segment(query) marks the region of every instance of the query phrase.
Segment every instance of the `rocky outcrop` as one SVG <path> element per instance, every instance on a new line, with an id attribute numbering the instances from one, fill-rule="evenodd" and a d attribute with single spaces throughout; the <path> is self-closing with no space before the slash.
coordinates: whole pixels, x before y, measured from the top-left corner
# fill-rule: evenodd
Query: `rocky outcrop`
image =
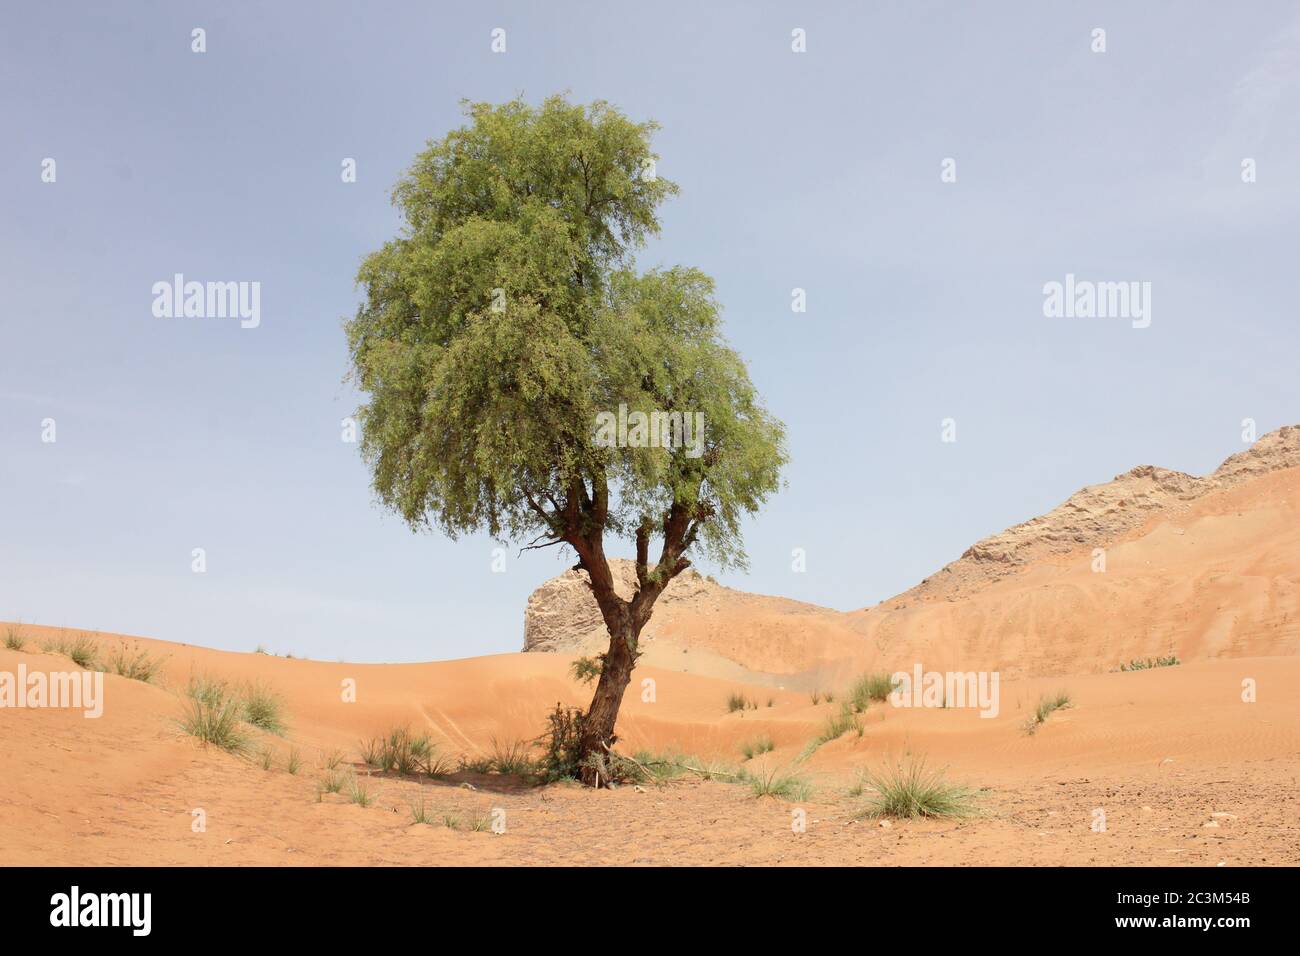
<path id="1" fill-rule="evenodd" d="M 605 624 L 590 588 L 586 571 L 571 569 L 543 584 L 530 595 L 525 611 L 523 651 L 575 652 L 584 651 L 594 644 L 602 646 L 608 642 Z M 689 568 L 672 580 L 656 603 L 656 615 L 672 605 L 691 604 L 702 606 L 710 603 L 710 597 L 729 590 Z M 615 590 L 626 599 L 630 599 L 636 588 L 635 563 L 624 559 L 611 559 L 609 563 L 615 580 Z"/>
<path id="2" fill-rule="evenodd" d="M 1259 438 L 1251 448 L 1228 458 L 1212 475 L 1202 478 L 1149 465 L 1138 466 L 1107 483 L 1081 489 L 1054 510 L 979 541 L 967 549 L 959 559 L 885 604 L 896 607 L 923 600 L 956 600 L 1002 578 L 1018 572 L 1033 561 L 1086 548 L 1107 545 L 1145 524 L 1153 515 L 1179 507 L 1208 493 L 1266 473 L 1300 465 L 1300 426 L 1286 426 Z"/>
<path id="3" fill-rule="evenodd" d="M 1270 472 L 1286 468 L 1300 466 L 1300 426 L 1285 426 L 1259 438 L 1248 450 L 1232 455 L 1206 480 L 1216 487 L 1223 487 Z"/>

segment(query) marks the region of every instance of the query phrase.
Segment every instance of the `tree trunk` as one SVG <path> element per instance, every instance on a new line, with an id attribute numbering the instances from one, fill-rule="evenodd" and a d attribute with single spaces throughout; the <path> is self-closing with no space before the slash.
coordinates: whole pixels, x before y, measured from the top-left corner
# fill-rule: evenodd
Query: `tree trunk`
<path id="1" fill-rule="evenodd" d="M 610 627 L 610 644 L 592 702 L 585 718 L 580 749 L 583 762 L 581 773 L 583 783 L 590 786 L 601 786 L 597 770 L 586 763 L 592 754 L 604 756 L 617 739 L 614 732 L 619 711 L 626 688 L 630 682 L 637 655 L 634 651 L 641 627 L 627 620 Z"/>

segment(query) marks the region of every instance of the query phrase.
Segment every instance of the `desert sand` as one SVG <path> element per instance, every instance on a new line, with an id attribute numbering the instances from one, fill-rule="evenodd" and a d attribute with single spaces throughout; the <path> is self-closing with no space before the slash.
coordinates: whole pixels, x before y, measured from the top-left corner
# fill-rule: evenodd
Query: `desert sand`
<path id="1" fill-rule="evenodd" d="M 0 650 L 0 672 L 77 670 L 67 656 L 41 651 L 41 641 L 89 634 L 105 659 L 116 645 L 143 650 L 165 662 L 152 684 L 105 673 L 103 717 L 56 709 L 0 708 L 0 864 L 362 865 L 599 864 L 1295 865 L 1300 859 L 1300 469 L 1286 457 L 1224 481 L 1127 475 L 1160 500 L 1129 517 L 1130 497 L 1094 494 L 1099 526 L 1045 546 L 1010 528 L 1013 557 L 985 545 L 909 593 L 870 609 L 843 613 L 699 583 L 692 598 L 665 605 L 623 705 L 619 750 L 671 750 L 731 765 L 799 772 L 814 788 L 806 800 L 755 797 L 747 786 L 688 773 L 669 783 L 593 791 L 565 783 L 537 787 L 516 776 L 460 771 L 438 780 L 369 772 L 361 759 L 359 742 L 403 724 L 429 734 L 452 762 L 488 755 L 496 745 L 537 738 L 554 704 L 585 705 L 591 694 L 568 670 L 584 634 L 566 649 L 562 621 L 547 653 L 521 653 L 424 664 L 354 664 L 226 652 L 138 637 L 16 624 L 25 647 Z M 916 661 L 928 670 L 999 671 L 1001 711 L 993 719 L 964 708 L 899 708 L 875 701 L 861 717 L 861 727 L 808 752 L 852 677 L 867 670 L 911 670 Z M 282 698 L 287 726 L 284 735 L 257 734 L 271 764 L 204 746 L 179 731 L 186 684 L 196 675 L 259 683 Z M 913 757 L 978 792 L 979 814 L 957 820 L 877 820 L 858 816 L 863 799 L 849 790 L 857 776 Z M 318 788 L 334 761 L 363 780 L 373 801 L 365 807 Z M 1062 690 L 1072 701 L 1030 734 L 1024 724 L 1040 697 Z M 413 823 L 409 806 L 418 799 L 459 825 Z M 1178 665 L 1119 673 L 1123 661 L 1175 654 Z M 776 749 L 746 761 L 741 746 L 766 735 Z M 729 713 L 726 698 L 739 691 L 757 706 Z M 470 827 L 496 812 L 505 832 Z M 1094 570 L 1097 547 L 1106 549 L 1106 571 Z M 644 679 L 653 680 L 653 700 L 642 699 Z M 343 700 L 347 681 L 355 682 L 356 701 Z M 997 573 L 978 567 L 991 553 Z M 791 826 L 802 811 L 807 831 Z"/>

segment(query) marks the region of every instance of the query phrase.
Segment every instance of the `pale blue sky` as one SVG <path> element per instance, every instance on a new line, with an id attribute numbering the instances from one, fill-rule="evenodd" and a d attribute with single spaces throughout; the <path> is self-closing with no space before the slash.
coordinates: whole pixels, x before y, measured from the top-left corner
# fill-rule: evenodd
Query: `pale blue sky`
<path id="1" fill-rule="evenodd" d="M 568 90 L 576 100 L 604 99 L 661 123 L 659 172 L 682 186 L 641 265 L 691 263 L 716 277 L 728 333 L 790 437 L 789 487 L 747 531 L 752 573 L 721 575 L 725 584 L 846 609 L 907 589 L 980 537 L 1047 510 L 1078 488 L 1147 462 L 1201 474 L 1241 447 L 1241 419 L 1253 416 L 1262 432 L 1300 420 L 1296 277 L 1300 204 L 1300 18 L 1295 3 L 990 4 L 796 3 L 27 3 L 7 4 L 0 40 L 0 277 L 0 618 L 133 633 L 218 647 L 356 660 L 418 660 L 517 650 L 528 591 L 569 564 L 551 551 L 510 554 L 507 574 L 491 573 L 491 541 L 416 536 L 374 506 L 356 447 L 339 441 L 339 421 L 353 409 L 341 323 L 358 301 L 353 279 L 360 259 L 398 230 L 387 192 L 424 142 L 458 124 L 460 98 L 499 100 Z M 153 318 L 151 285 L 178 272 L 195 279 L 261 282 L 262 323 Z M 1083 278 L 1152 282 L 1152 323 L 1043 317 L 1042 286 L 1071 272 Z M 791 288 L 807 289 L 808 313 L 791 313 Z M 358 160 L 358 183 L 340 182 L 342 158 Z M 207 53 L 190 52 L 191 28 L 207 29 Z M 208 573 L 190 572 L 193 547 L 207 549 Z M 957 443 L 940 442 L 942 418 L 957 419 Z M 792 28 L 806 29 L 808 53 L 790 52 Z M 957 159 L 957 183 L 939 182 L 944 157 Z M 793 547 L 807 549 L 808 572 L 791 573 Z M 506 29 L 507 53 L 489 51 L 492 28 Z M 1241 183 L 1242 158 L 1257 160 L 1258 182 Z M 1092 28 L 1107 30 L 1105 54 L 1090 52 Z M 57 160 L 57 183 L 41 182 L 43 158 Z M 40 441 L 45 417 L 57 420 L 57 443 Z"/>

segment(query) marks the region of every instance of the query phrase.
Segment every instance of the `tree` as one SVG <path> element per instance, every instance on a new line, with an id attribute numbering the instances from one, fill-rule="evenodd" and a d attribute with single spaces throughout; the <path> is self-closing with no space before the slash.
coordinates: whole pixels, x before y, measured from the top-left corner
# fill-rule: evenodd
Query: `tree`
<path id="1" fill-rule="evenodd" d="M 618 711 L 639 653 L 638 640 L 659 595 L 699 552 L 723 567 L 746 565 L 739 524 L 778 489 L 785 455 L 783 426 L 762 407 L 741 358 L 722 341 L 712 280 L 692 267 L 635 272 L 632 252 L 659 230 L 656 207 L 678 187 L 654 174 L 653 123 L 634 123 L 606 102 L 576 105 L 554 95 L 535 108 L 522 101 L 465 104 L 468 124 L 429 144 L 395 188 L 392 199 L 406 221 L 400 235 L 366 258 L 357 275 L 364 301 L 346 327 L 354 381 L 366 398 L 358 412 L 362 453 L 371 469 L 376 497 L 416 530 L 437 528 L 451 537 L 481 531 L 531 547 L 568 546 L 577 556 L 611 636 L 592 701 L 583 721 L 581 752 L 587 758 L 613 744 Z M 605 550 L 605 535 L 634 543 L 637 584 L 630 600 L 618 595 Z M 598 774 L 584 765 L 584 782 L 599 784 Z M 652 565 L 649 551 L 655 538 L 661 550 Z M 637 415 L 660 414 L 648 425 Z"/>

